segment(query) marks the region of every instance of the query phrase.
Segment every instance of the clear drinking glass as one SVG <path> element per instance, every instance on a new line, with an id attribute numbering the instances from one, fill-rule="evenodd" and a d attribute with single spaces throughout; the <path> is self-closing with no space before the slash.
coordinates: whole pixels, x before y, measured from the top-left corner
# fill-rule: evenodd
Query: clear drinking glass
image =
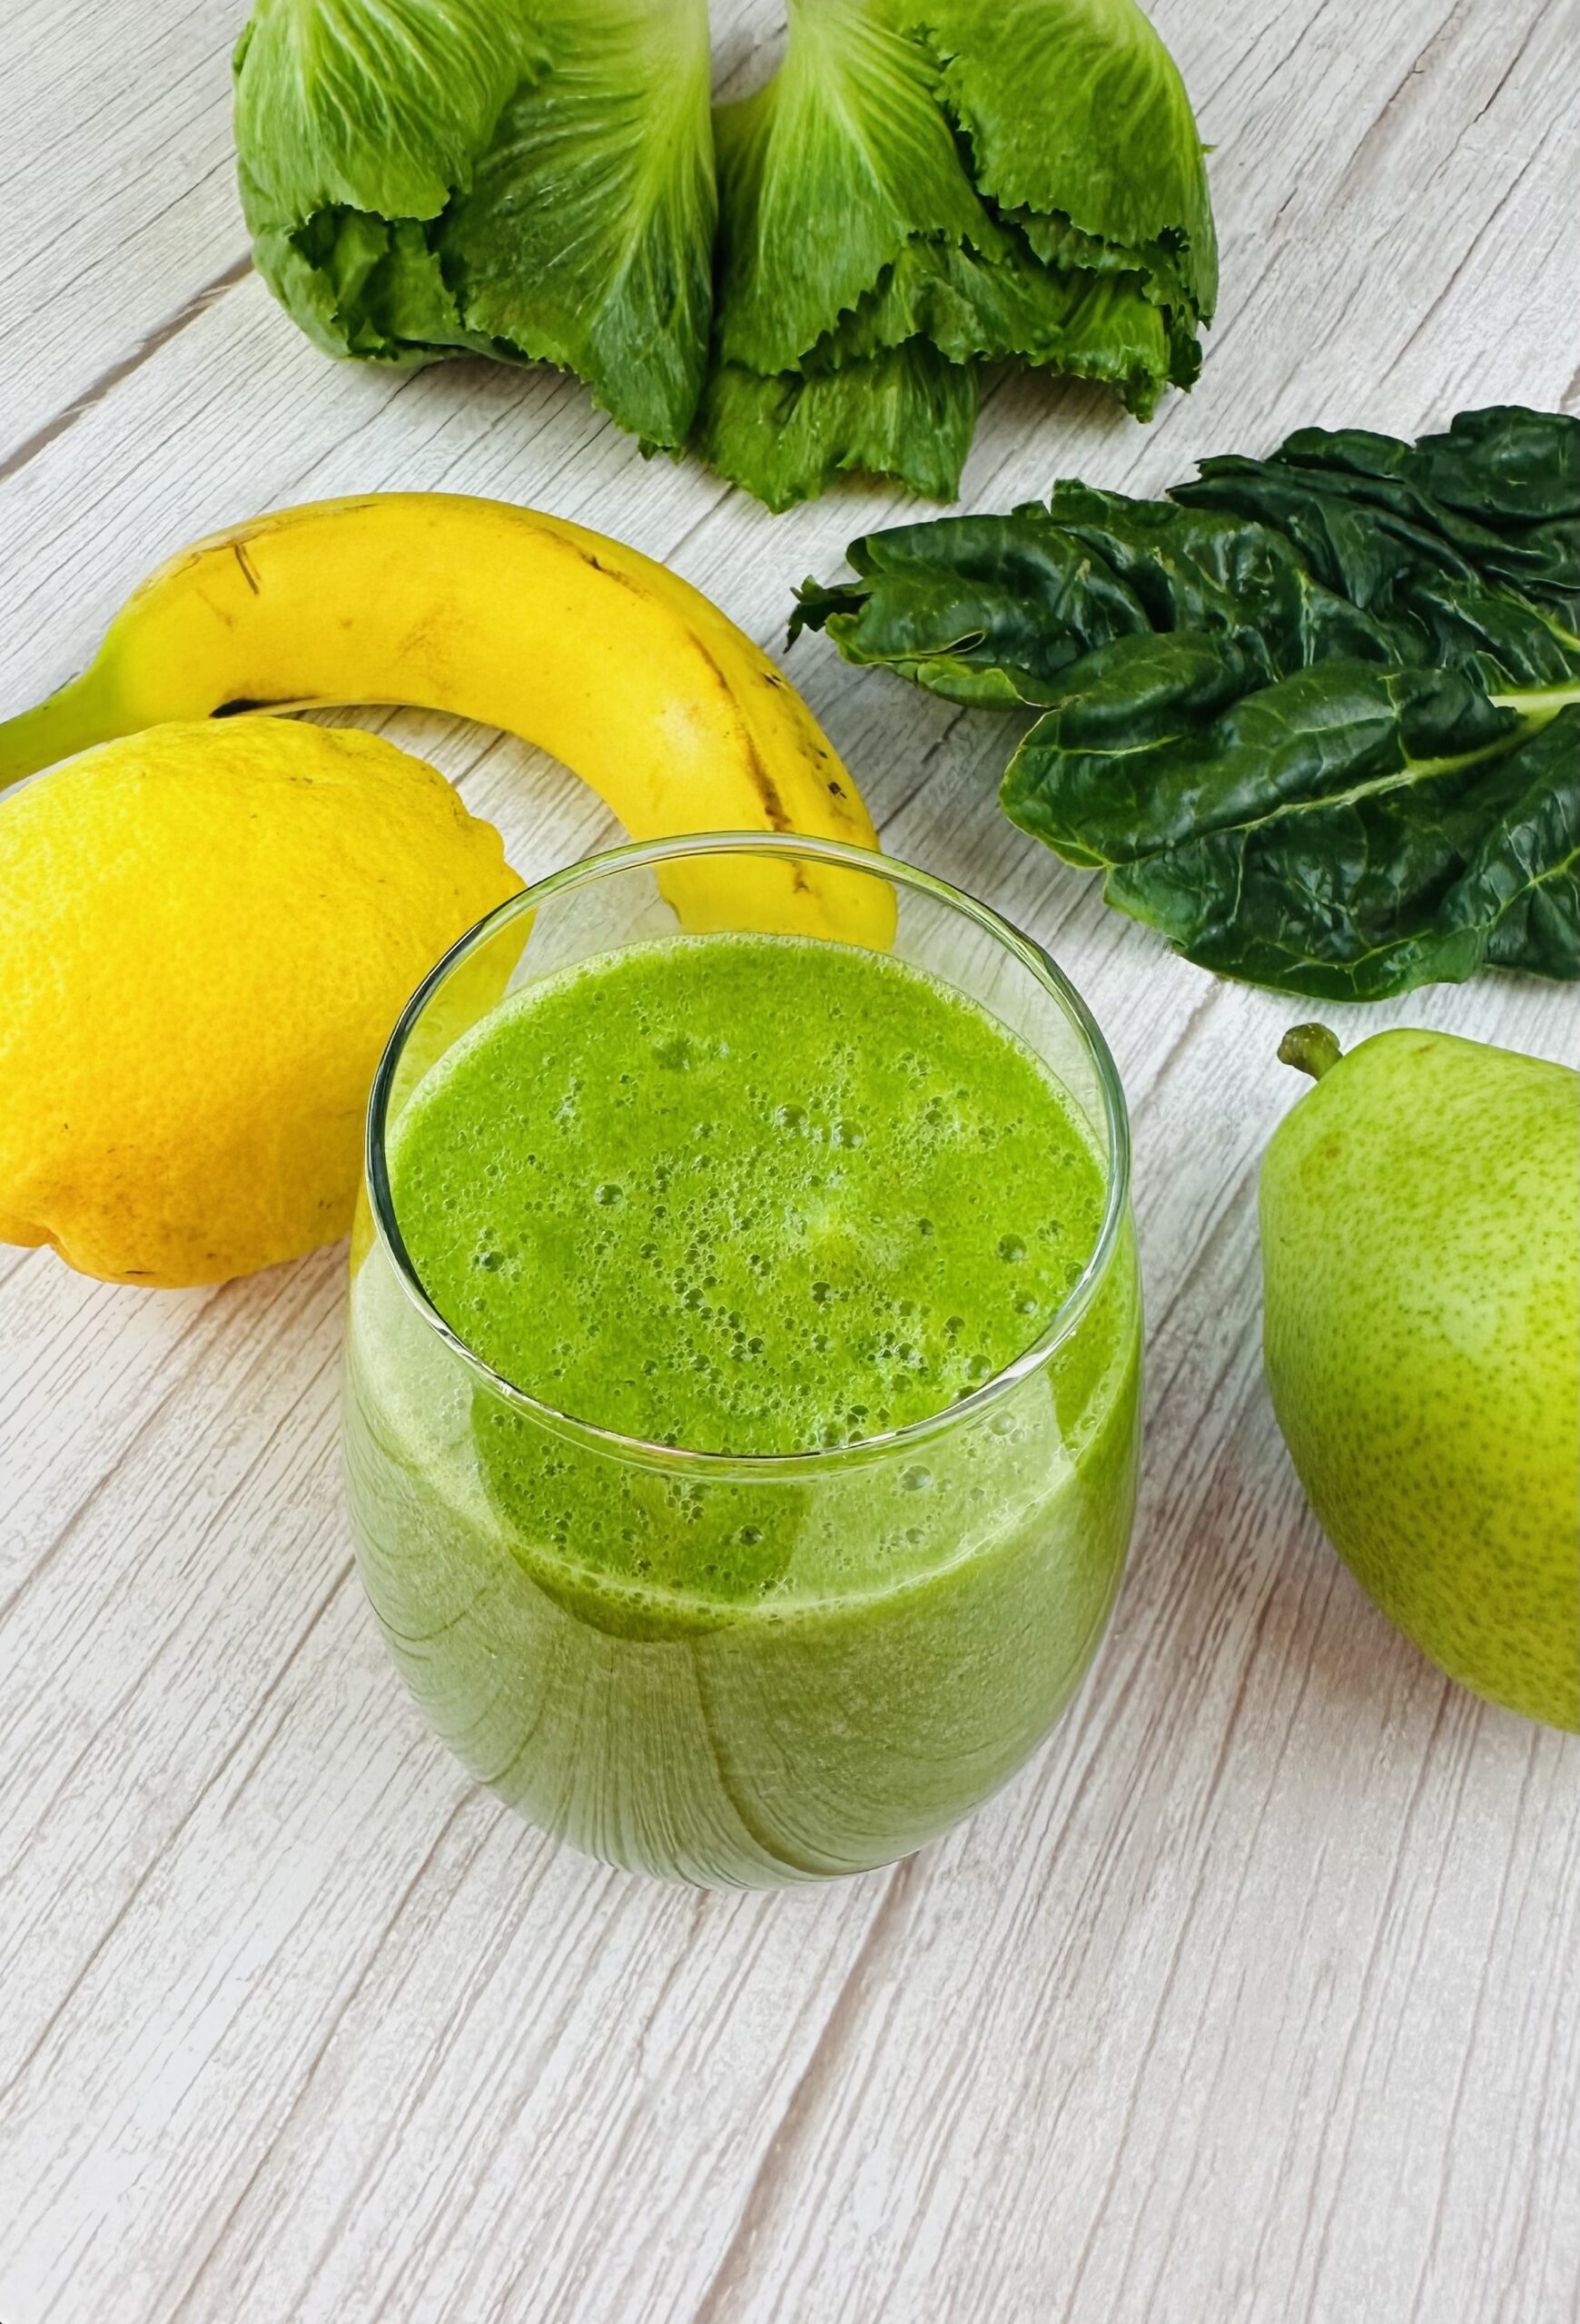
<path id="1" fill-rule="evenodd" d="M 581 862 L 503 905 L 457 946 L 413 997 L 390 1042 L 370 1100 L 365 1189 L 353 1244 L 345 1409 L 347 1470 L 361 1577 L 392 1652 L 427 1719 L 478 1777 L 534 1821 L 602 1859 L 658 1876 L 713 1885 L 762 1886 L 856 1872 L 907 1855 L 987 1797 L 1043 1739 L 1089 1666 L 1111 1612 L 1131 1529 L 1140 1426 L 1141 1298 L 1130 1213 L 1128 1118 L 1111 1057 L 1083 1002 L 1045 953 L 990 911 L 921 872 L 866 852 L 793 837 L 711 833 L 625 848 Z M 834 929 L 917 964 L 978 1002 L 1040 1056 L 1073 1100 L 1106 1177 L 1106 1215 L 1090 1262 L 1040 1340 L 937 1418 L 835 1450 L 743 1459 L 627 1439 L 553 1410 L 490 1371 L 430 1305 L 403 1246 L 385 1167 L 389 1132 L 422 1076 L 508 990 L 627 945 L 705 926 L 754 932 Z M 777 1581 L 763 1598 L 709 1600 L 710 1543 L 765 1541 Z M 682 1597 L 629 1584 L 619 1574 L 674 1569 L 677 1530 L 698 1585 Z"/>

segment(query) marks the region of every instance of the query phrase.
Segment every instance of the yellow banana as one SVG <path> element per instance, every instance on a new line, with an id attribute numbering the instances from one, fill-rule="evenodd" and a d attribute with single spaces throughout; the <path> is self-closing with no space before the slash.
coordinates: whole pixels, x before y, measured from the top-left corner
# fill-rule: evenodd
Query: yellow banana
<path id="1" fill-rule="evenodd" d="M 453 713 L 512 732 L 553 754 L 588 781 L 636 839 L 725 828 L 789 832 L 876 846 L 873 826 L 851 780 L 804 703 L 773 663 L 699 592 L 657 563 L 609 537 L 538 511 L 483 498 L 424 493 L 372 495 L 280 510 L 192 545 L 143 580 L 114 620 L 90 668 L 44 703 L 0 725 L 0 787 L 93 744 L 165 722 L 348 704 L 399 704 Z M 885 944 L 885 886 L 824 866 L 748 858 L 676 867 L 667 887 L 691 926 L 752 925 Z"/>

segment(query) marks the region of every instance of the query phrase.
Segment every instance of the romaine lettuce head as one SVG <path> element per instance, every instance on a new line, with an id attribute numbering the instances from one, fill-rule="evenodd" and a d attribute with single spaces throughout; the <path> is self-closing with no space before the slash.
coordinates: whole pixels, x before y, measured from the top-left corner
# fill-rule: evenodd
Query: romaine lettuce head
<path id="1" fill-rule="evenodd" d="M 652 444 L 677 449 L 689 430 L 706 362 L 716 206 L 709 117 L 706 0 L 260 0 L 236 53 L 236 129 L 243 203 L 261 271 L 301 327 L 332 352 L 403 365 L 469 350 L 574 369 L 615 419 Z"/>
<path id="2" fill-rule="evenodd" d="M 765 88 L 709 118 L 706 0 L 258 0 L 234 59 L 242 195 L 260 270 L 303 330 L 333 353 L 399 366 L 468 352 L 574 369 L 613 418 L 653 446 L 679 448 L 700 410 L 702 449 L 733 479 L 782 507 L 850 468 L 898 477 L 921 493 L 953 495 L 969 446 L 984 362 L 1012 361 L 1108 381 L 1144 418 L 1166 383 L 1190 384 L 1216 289 L 1215 245 L 1200 143 L 1179 74 L 1134 0 L 789 0 L 786 56 Z"/>
<path id="3" fill-rule="evenodd" d="M 716 349 L 723 370 L 705 399 L 702 446 L 725 472 L 777 507 L 844 468 L 874 468 L 930 493 L 956 488 L 979 383 L 946 394 L 937 359 L 973 374 L 981 362 L 1008 360 L 1112 382 L 1133 412 L 1148 417 L 1166 382 L 1190 385 L 1200 364 L 1195 329 L 1210 300 L 1214 246 L 1200 144 L 1172 60 L 1128 0 L 789 0 L 786 57 L 766 87 L 715 114 L 722 201 Z M 857 389 L 872 381 L 882 409 L 864 414 Z M 948 417 L 931 444 L 908 431 L 925 428 Z"/>

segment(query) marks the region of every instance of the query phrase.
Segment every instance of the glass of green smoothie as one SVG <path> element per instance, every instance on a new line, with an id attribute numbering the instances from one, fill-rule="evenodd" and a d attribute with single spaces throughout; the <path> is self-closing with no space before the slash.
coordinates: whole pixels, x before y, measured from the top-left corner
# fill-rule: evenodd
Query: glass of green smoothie
<path id="1" fill-rule="evenodd" d="M 616 850 L 552 877 L 493 912 L 429 976 L 392 1035 L 370 1101 L 365 1194 L 353 1242 L 345 1407 L 347 1468 L 361 1577 L 395 1659 L 429 1720 L 476 1775 L 537 1823 L 606 1861 L 681 1881 L 755 1886 L 859 1872 L 912 1852 L 984 1799 L 1033 1752 L 1071 1697 L 1108 1623 L 1131 1530 L 1140 1422 L 1141 1313 L 1123 1097 L 1108 1049 L 1082 1001 L 1044 952 L 983 906 L 913 868 L 834 842 L 746 833 L 687 836 Z"/>

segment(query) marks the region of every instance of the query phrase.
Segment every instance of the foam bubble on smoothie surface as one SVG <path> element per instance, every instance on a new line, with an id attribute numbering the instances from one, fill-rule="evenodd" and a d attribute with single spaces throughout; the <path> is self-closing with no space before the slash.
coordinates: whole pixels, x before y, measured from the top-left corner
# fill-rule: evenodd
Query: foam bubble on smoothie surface
<path id="1" fill-rule="evenodd" d="M 1008 1364 L 1040 1335 L 1095 1247 L 1104 1203 L 1103 1170 L 1065 1095 L 1031 1051 L 977 1005 L 923 971 L 872 951 L 802 939 L 716 935 L 642 943 L 525 986 L 489 1015 L 429 1074 L 400 1118 L 390 1143 L 394 1209 L 419 1278 L 450 1326 L 499 1373 L 553 1407 L 621 1433 L 711 1452 L 781 1452 L 847 1443 L 937 1413 Z"/>

